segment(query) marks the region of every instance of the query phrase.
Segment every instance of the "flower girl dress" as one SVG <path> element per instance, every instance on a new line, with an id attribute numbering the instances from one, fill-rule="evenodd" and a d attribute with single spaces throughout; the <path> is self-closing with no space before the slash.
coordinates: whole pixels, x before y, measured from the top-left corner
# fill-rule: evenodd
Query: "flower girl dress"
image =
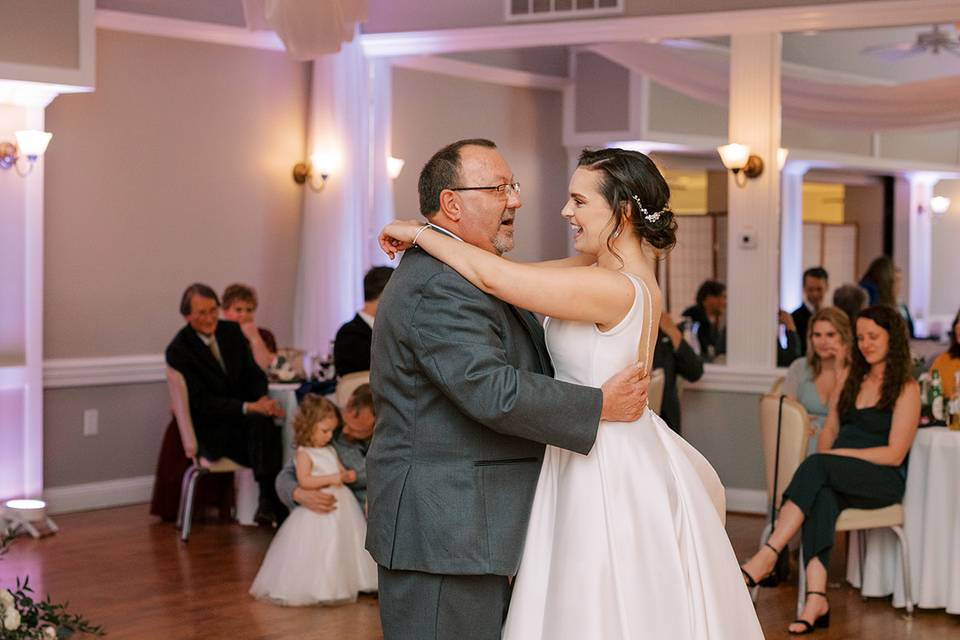
<path id="1" fill-rule="evenodd" d="M 250 590 L 252 596 L 286 606 L 300 606 L 316 604 L 337 604 L 355 601 L 359 592 L 377 591 L 377 566 L 365 548 L 366 522 L 362 511 L 350 489 L 342 485 L 323 489 L 337 498 L 337 509 L 329 513 L 318 514 L 302 506 L 295 508 L 277 533 Z M 299 448 L 308 454 L 313 464 L 311 475 L 325 475 L 339 472 L 338 458 L 332 446 Z"/>

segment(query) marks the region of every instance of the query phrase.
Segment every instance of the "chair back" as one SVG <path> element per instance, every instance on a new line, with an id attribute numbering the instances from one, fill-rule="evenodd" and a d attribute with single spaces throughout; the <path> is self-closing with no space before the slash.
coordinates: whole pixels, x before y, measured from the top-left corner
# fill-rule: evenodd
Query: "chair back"
<path id="1" fill-rule="evenodd" d="M 782 495 L 792 479 L 797 469 L 807 455 L 810 422 L 807 412 L 799 402 L 778 394 L 765 394 L 760 401 L 760 428 L 765 470 L 766 485 L 769 503 L 779 508 L 782 500 Z M 778 420 L 780 425 L 779 452 L 779 465 L 777 459 L 777 447 Z M 774 495 L 775 469 L 777 474 L 776 483 L 776 495 Z M 780 410 L 782 396 L 782 415 Z"/>
<path id="2" fill-rule="evenodd" d="M 785 376 L 780 376 L 775 380 L 770 389 L 768 393 L 777 395 L 781 394 L 782 390 L 782 386 L 785 380 Z"/>
<path id="3" fill-rule="evenodd" d="M 187 386 L 183 375 L 178 371 L 168 366 L 166 370 L 166 375 L 172 410 L 175 417 L 186 457 L 192 459 L 197 458 L 198 446 L 190 412 L 189 397 Z"/>
<path id="4" fill-rule="evenodd" d="M 335 394 L 337 406 L 342 410 L 353 393 L 358 387 L 364 384 L 368 384 L 370 380 L 370 371 L 359 371 L 344 375 L 338 379 Z"/>
<path id="5" fill-rule="evenodd" d="M 648 403 L 651 410 L 655 413 L 659 415 L 662 405 L 664 393 L 665 377 L 663 369 L 657 368 L 652 371 L 651 376 L 650 384 L 648 388 Z"/>

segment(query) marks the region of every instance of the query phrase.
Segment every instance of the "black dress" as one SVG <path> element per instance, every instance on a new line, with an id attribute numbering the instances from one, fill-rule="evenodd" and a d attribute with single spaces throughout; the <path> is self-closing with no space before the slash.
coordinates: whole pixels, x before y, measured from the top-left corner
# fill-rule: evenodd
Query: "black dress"
<path id="1" fill-rule="evenodd" d="M 800 466 L 784 495 L 784 499 L 794 502 L 806 516 L 802 526 L 803 560 L 804 566 L 815 557 L 819 557 L 824 567 L 828 567 L 837 518 L 842 510 L 848 507 L 870 509 L 886 507 L 901 501 L 905 490 L 906 462 L 898 467 L 879 465 L 856 458 L 822 453 L 809 456 Z M 888 445 L 893 411 L 869 407 L 861 409 L 852 409 L 841 416 L 841 426 L 833 448 L 863 449 Z"/>

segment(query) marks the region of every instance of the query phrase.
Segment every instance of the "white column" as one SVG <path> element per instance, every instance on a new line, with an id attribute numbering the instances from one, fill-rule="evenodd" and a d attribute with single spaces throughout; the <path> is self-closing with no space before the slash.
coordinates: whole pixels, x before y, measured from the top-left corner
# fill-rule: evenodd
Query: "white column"
<path id="1" fill-rule="evenodd" d="M 370 100 L 368 92 L 368 66 L 359 43 L 344 44 L 340 53 L 320 58 L 313 62 L 308 153 L 334 153 L 340 158 L 339 166 L 330 176 L 325 188 L 317 194 L 304 185 L 304 204 L 294 321 L 294 343 L 310 352 L 325 354 L 339 326 L 350 318 L 362 304 L 362 281 L 368 254 L 367 229 L 370 199 Z"/>
<path id="2" fill-rule="evenodd" d="M 0 498 L 19 497 L 40 497 L 43 489 L 43 285 L 44 161 L 41 156 L 35 163 L 29 175 L 21 178 L 13 168 L 0 172 L 0 206 L 4 207 L 0 220 L 0 233 L 6 236 L 5 246 L 21 245 L 22 251 L 14 249 L 13 254 L 18 257 L 3 276 L 13 288 L 6 298 L 8 313 L 2 314 L 4 343 L 0 355 L 6 362 L 0 368 L 0 472 Z M 0 103 L 0 141 L 13 142 L 15 130 L 24 129 L 44 129 L 44 109 L 57 94 L 40 86 L 18 88 L 13 103 Z M 26 169 L 26 160 L 22 159 L 19 167 Z"/>
<path id="3" fill-rule="evenodd" d="M 906 278 L 909 282 L 908 295 L 908 305 L 915 322 L 915 330 L 918 336 L 923 337 L 927 335 L 927 324 L 930 308 L 932 255 L 932 213 L 929 206 L 934 187 L 939 180 L 938 174 L 917 173 L 906 176 L 909 186 L 909 198 L 907 202 L 908 227 L 909 231 Z"/>
<path id="4" fill-rule="evenodd" d="M 389 265 L 389 259 L 380 249 L 378 241 L 379 230 L 396 217 L 395 212 L 393 182 L 388 175 L 387 160 L 392 154 L 392 68 L 389 61 L 384 59 L 369 60 L 370 78 L 368 90 L 371 101 L 371 134 L 370 176 L 371 202 L 369 218 L 367 224 L 367 253 L 364 263 L 365 268 L 376 265 Z M 401 212 L 404 219 L 418 218 L 418 211 Z M 415 162 L 405 166 L 404 171 L 416 171 Z"/>
<path id="5" fill-rule="evenodd" d="M 774 367 L 777 339 L 777 311 L 779 304 L 780 183 L 777 167 L 777 152 L 780 146 L 780 89 L 781 37 L 779 33 L 732 35 L 731 40 L 729 141 L 750 145 L 753 153 L 761 157 L 765 166 L 762 175 L 739 188 L 731 174 L 728 186 L 728 273 L 727 364 L 741 367 Z"/>
<path id="6" fill-rule="evenodd" d="M 809 167 L 801 163 L 787 163 L 781 174 L 781 238 L 780 275 L 780 306 L 788 312 L 799 307 L 802 302 L 803 244 L 803 203 L 802 192 L 803 178 Z"/>

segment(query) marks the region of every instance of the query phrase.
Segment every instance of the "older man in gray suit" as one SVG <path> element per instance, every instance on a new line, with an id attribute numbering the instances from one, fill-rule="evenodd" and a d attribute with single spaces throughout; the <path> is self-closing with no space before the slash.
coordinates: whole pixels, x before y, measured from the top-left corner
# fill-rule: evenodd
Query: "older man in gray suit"
<path id="1" fill-rule="evenodd" d="M 611 379 L 600 390 L 556 381 L 539 322 L 529 313 L 483 293 L 450 268 L 415 247 L 406 253 L 382 296 L 373 339 L 371 377 L 376 413 L 375 433 L 367 459 L 369 514 L 367 547 L 379 565 L 381 619 L 386 640 L 467 639 L 498 639 L 510 596 L 509 576 L 516 575 L 545 443 L 586 454 L 591 450 L 601 420 L 633 421 L 646 405 L 646 380 L 634 366 Z M 432 224 L 468 243 L 500 255 L 512 249 L 516 210 L 521 206 L 518 183 L 493 142 L 478 139 L 456 142 L 437 152 L 420 173 L 420 210 Z"/>

